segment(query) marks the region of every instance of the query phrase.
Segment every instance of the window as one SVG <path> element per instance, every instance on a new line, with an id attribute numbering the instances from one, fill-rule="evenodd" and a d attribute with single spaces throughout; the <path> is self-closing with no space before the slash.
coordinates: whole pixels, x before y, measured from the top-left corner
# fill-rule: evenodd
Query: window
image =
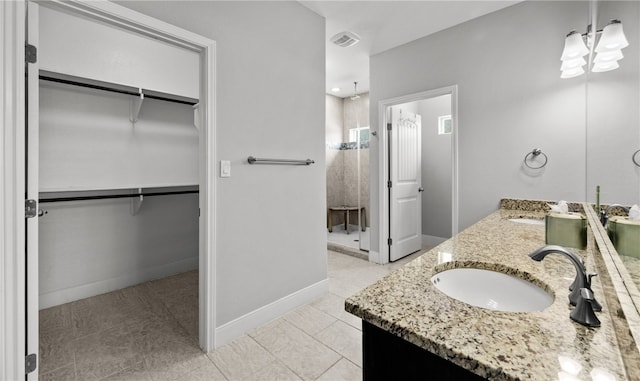
<path id="1" fill-rule="evenodd" d="M 452 132 L 452 122 L 451 115 L 444 115 L 438 117 L 438 134 L 440 135 L 447 134 L 451 134 Z"/>
<path id="2" fill-rule="evenodd" d="M 367 127 L 363 127 L 353 128 L 349 129 L 349 141 L 352 142 L 357 142 L 359 137 L 359 142 L 362 143 L 360 144 L 369 142 L 370 133 L 369 135 L 370 130 L 369 126 L 365 126 Z"/>

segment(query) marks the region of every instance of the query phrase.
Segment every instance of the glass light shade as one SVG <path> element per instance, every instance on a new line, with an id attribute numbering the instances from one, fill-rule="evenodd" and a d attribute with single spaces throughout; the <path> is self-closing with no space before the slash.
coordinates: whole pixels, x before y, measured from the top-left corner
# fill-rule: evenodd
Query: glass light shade
<path id="1" fill-rule="evenodd" d="M 623 55 L 620 50 L 613 50 L 613 51 L 597 53 L 594 59 L 594 63 L 605 62 L 610 62 L 617 61 L 625 57 Z"/>
<path id="2" fill-rule="evenodd" d="M 611 61 L 609 62 L 601 62 L 595 63 L 591 71 L 594 72 L 604 72 L 614 70 L 620 67 L 617 61 Z"/>
<path id="3" fill-rule="evenodd" d="M 603 31 L 597 46 L 595 50 L 598 53 L 602 52 L 606 52 L 623 49 L 629 45 L 623 31 L 622 25 L 619 21 L 615 20 L 604 27 Z"/>
<path id="4" fill-rule="evenodd" d="M 563 71 L 583 66 L 587 63 L 584 58 L 580 57 L 577 58 L 563 61 L 562 60 L 561 70 Z"/>
<path id="5" fill-rule="evenodd" d="M 565 43 L 561 58 L 563 61 L 580 57 L 582 57 L 589 53 L 589 51 L 584 42 L 581 35 L 577 32 L 573 31 L 565 39 Z"/>
<path id="6" fill-rule="evenodd" d="M 561 78 L 564 79 L 573 78 L 581 75 L 585 73 L 585 71 L 580 65 L 579 67 L 562 71 Z"/>

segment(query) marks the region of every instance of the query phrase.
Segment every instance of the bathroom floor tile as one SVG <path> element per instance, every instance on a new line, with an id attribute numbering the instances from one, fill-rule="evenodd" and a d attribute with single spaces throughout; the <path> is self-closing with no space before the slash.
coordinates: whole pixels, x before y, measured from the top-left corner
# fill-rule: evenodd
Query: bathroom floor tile
<path id="1" fill-rule="evenodd" d="M 347 298 L 355 294 L 361 290 L 366 287 L 366 285 L 356 284 L 353 281 L 336 278 L 330 276 L 329 281 L 329 291 L 335 294 L 344 298 Z"/>
<path id="2" fill-rule="evenodd" d="M 57 381 L 61 380 L 70 381 L 76 381 L 75 368 L 75 364 L 71 363 L 67 365 L 50 372 L 43 373 L 41 369 L 38 379 L 41 381 Z"/>
<path id="3" fill-rule="evenodd" d="M 208 359 L 206 363 L 194 370 L 184 374 L 182 380 L 197 381 L 227 381 L 227 379 L 215 365 Z"/>
<path id="4" fill-rule="evenodd" d="M 314 335 L 323 330 L 335 322 L 336 318 L 327 314 L 320 310 L 309 305 L 304 305 L 283 316 L 283 318 L 308 334 Z"/>
<path id="5" fill-rule="evenodd" d="M 149 375 L 153 381 L 165 381 L 184 380 L 186 375 L 211 364 L 209 359 L 201 350 L 196 353 L 179 347 L 177 348 L 169 348 L 168 351 L 173 353 L 155 354 L 151 356 L 145 357 L 145 366 Z"/>
<path id="6" fill-rule="evenodd" d="M 316 338 L 327 346 L 331 348 L 355 364 L 361 367 L 362 365 L 362 335 L 361 331 L 341 321 L 336 321 L 336 322 L 324 330 L 315 335 Z"/>
<path id="7" fill-rule="evenodd" d="M 75 344 L 72 336 L 57 330 L 52 331 L 46 330 L 41 330 L 39 337 L 39 362 L 38 367 L 41 374 L 47 373 L 62 367 L 70 366 L 75 366 L 74 349 Z"/>
<path id="8" fill-rule="evenodd" d="M 39 311 L 39 330 L 48 334 L 62 333 L 67 334 L 72 328 L 72 322 L 71 309 L 69 303 L 45 309 Z"/>
<path id="9" fill-rule="evenodd" d="M 334 317 L 343 321 L 360 330 L 361 330 L 361 319 L 345 311 L 344 306 L 345 298 L 330 292 L 321 298 L 309 304 L 310 305 Z"/>
<path id="10" fill-rule="evenodd" d="M 93 380 L 98 380 L 120 372 L 143 360 L 142 354 L 136 350 L 137 346 L 135 341 L 135 337 L 126 325 L 121 325 L 92 334 L 75 340 L 74 351 L 77 378 L 84 381 Z"/>
<path id="11" fill-rule="evenodd" d="M 117 326 L 130 318 L 146 311 L 141 305 L 140 300 L 129 297 L 123 290 L 119 290 L 70 303 L 72 319 L 74 330 L 74 337 L 78 338 Z"/>
<path id="12" fill-rule="evenodd" d="M 337 363 L 328 370 L 317 379 L 319 381 L 351 381 L 362 380 L 362 369 L 358 366 L 347 360 L 343 358 Z"/>
<path id="13" fill-rule="evenodd" d="M 255 330 L 249 334 L 252 337 L 260 344 L 305 380 L 313 380 L 317 378 L 340 359 L 340 355 L 304 332 L 287 321 L 282 318 Z"/>
<path id="14" fill-rule="evenodd" d="M 386 265 L 376 265 L 359 258 L 328 251 L 329 292 L 311 303 L 304 305 L 208 354 L 201 351 L 198 342 L 198 271 L 192 271 L 149 282 L 40 311 L 40 380 L 86 381 L 95 380 L 123 381 L 208 380 L 250 381 L 259 380 L 358 380 L 362 379 L 361 362 L 361 320 L 343 310 L 345 298 L 381 278 L 398 266 L 398 262 Z M 417 255 L 401 260 L 405 263 Z"/>
<path id="15" fill-rule="evenodd" d="M 148 373 L 144 364 L 144 362 L 138 362 L 132 366 L 120 372 L 102 379 L 101 381 L 152 381 L 151 377 Z"/>
<path id="16" fill-rule="evenodd" d="M 252 378 L 257 373 L 271 364 L 277 362 L 276 358 L 249 336 L 243 336 L 207 355 L 222 373 L 230 380 L 247 380 Z"/>
<path id="17" fill-rule="evenodd" d="M 275 362 L 271 363 L 263 369 L 259 370 L 256 374 L 252 375 L 252 379 L 257 380 L 267 380 L 290 381 L 302 381 L 303 379 L 297 375 L 280 361 Z"/>

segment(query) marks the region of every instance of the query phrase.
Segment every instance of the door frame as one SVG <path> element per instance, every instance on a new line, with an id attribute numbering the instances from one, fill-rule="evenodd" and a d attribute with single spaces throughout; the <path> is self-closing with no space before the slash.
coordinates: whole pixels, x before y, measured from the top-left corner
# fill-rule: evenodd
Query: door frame
<path id="1" fill-rule="evenodd" d="M 24 206 L 25 184 L 24 180 L 25 170 L 24 148 L 25 142 L 25 87 L 24 78 L 25 56 L 24 51 L 26 7 L 23 1 L 1 1 L 0 6 L 0 89 L 0 101 L 2 105 L 0 139 L 0 292 L 0 379 L 13 380 L 24 378 L 26 345 L 25 338 L 26 327 L 25 270 L 25 219 Z"/>
<path id="2" fill-rule="evenodd" d="M 0 166 L 2 170 L 0 194 L 0 272 L 4 278 L 0 286 L 0 344 L 0 379 L 22 379 L 25 373 L 26 333 L 26 300 L 25 241 L 26 236 L 24 220 L 25 169 L 25 106 L 24 59 L 26 0 L 0 2 L 0 17 L 2 21 L 0 47 L 0 102 L 3 108 L 2 121 Z M 200 53 L 200 106 L 198 110 L 199 132 L 200 210 L 199 233 L 199 337 L 200 347 L 207 352 L 215 350 L 216 242 L 215 208 L 216 204 L 215 144 L 216 140 L 216 43 L 212 40 L 108 1 L 82 0 L 61 1 L 50 0 L 34 2 L 120 27 L 190 49 Z"/>
<path id="3" fill-rule="evenodd" d="M 454 85 L 381 100 L 378 103 L 378 134 L 378 183 L 370 186 L 378 188 L 378 211 L 377 220 L 379 224 L 378 235 L 378 242 L 379 248 L 378 252 L 369 251 L 369 261 L 382 264 L 389 263 L 389 247 L 386 242 L 389 235 L 389 190 L 387 186 L 387 180 L 389 176 L 389 142 L 386 125 L 390 122 L 389 111 L 392 106 L 418 101 L 444 95 L 451 95 L 452 134 L 451 138 L 452 146 L 452 235 L 458 234 L 458 85 Z"/>

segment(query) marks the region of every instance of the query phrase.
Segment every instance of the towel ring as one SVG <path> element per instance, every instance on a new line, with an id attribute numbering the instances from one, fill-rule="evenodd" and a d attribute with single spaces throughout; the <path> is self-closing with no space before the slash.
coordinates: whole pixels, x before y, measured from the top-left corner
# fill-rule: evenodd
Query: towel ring
<path id="1" fill-rule="evenodd" d="M 632 160 L 635 165 L 639 167 L 640 167 L 640 163 L 637 158 L 639 156 L 638 154 L 640 153 L 640 149 L 636 151 L 635 151 L 632 156 Z"/>
<path id="2" fill-rule="evenodd" d="M 540 169 L 546 166 L 548 159 L 547 155 L 543 153 L 540 149 L 536 148 L 530 152 L 526 154 L 524 159 L 524 163 L 528 168 L 535 169 Z M 539 166 L 535 167 L 528 164 L 527 161 L 535 158 L 539 156 L 541 154 L 544 158 L 544 162 Z"/>

